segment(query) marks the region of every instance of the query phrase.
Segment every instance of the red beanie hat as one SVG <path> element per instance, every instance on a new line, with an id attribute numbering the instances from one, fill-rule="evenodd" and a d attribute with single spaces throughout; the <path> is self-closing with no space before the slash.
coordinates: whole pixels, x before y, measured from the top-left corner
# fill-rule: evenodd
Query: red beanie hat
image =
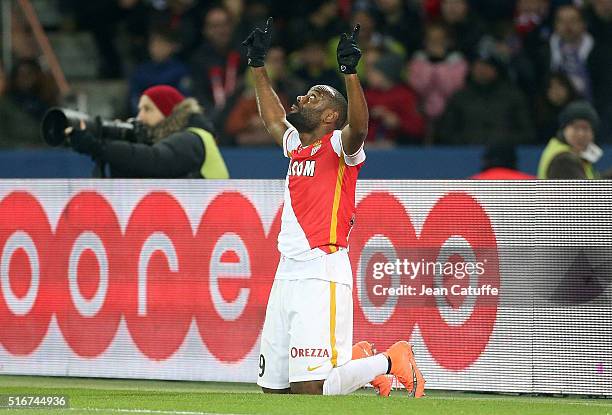
<path id="1" fill-rule="evenodd" d="M 158 85 L 149 88 L 142 93 L 150 98 L 156 106 L 166 117 L 170 115 L 176 105 L 182 102 L 186 98 L 176 89 L 167 85 Z"/>

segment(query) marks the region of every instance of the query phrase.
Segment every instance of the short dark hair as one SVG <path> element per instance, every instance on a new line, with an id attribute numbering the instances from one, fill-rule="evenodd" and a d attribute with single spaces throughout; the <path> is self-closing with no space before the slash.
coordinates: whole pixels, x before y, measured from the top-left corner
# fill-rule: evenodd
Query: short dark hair
<path id="1" fill-rule="evenodd" d="M 330 107 L 338 113 L 338 118 L 336 124 L 336 129 L 342 129 L 346 125 L 347 121 L 348 103 L 345 97 L 336 89 L 328 85 L 316 85 L 315 89 L 326 96 L 331 104 Z"/>
<path id="2" fill-rule="evenodd" d="M 494 143 L 487 146 L 482 157 L 483 161 L 483 170 L 496 167 L 503 167 L 513 169 L 515 169 L 517 161 L 516 147 L 512 144 L 500 143 Z"/>
<path id="3" fill-rule="evenodd" d="M 150 30 L 150 37 L 155 36 L 160 38 L 170 43 L 180 44 L 181 40 L 178 31 L 166 25 L 153 25 Z"/>

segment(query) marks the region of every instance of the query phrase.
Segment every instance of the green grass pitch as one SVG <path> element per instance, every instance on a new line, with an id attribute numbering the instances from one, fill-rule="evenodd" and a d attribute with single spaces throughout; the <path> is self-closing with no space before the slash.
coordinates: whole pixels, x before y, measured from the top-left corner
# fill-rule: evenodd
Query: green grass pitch
<path id="1" fill-rule="evenodd" d="M 370 415 L 383 414 L 421 415 L 440 414 L 444 415 L 513 414 L 612 414 L 612 399 L 559 398 L 429 391 L 427 397 L 420 399 L 412 399 L 398 390 L 388 399 L 378 397 L 369 390 L 358 391 L 348 396 L 325 397 L 321 396 L 263 395 L 255 385 L 201 382 L 125 380 L 12 376 L 0 376 L 0 395 L 65 395 L 69 397 L 70 409 L 0 409 L 0 413 L 17 415 L 36 414 L 112 414 L 191 415 L 224 414 L 366 414 Z"/>

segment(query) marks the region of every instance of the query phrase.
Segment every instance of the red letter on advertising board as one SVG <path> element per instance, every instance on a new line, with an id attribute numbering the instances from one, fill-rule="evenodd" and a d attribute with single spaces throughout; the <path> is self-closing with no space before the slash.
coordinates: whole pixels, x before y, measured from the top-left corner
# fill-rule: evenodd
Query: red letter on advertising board
<path id="1" fill-rule="evenodd" d="M 0 203 L 0 247 L 2 247 L 0 277 L 1 281 L 0 312 L 0 343 L 13 355 L 26 355 L 31 353 L 37 348 L 47 332 L 53 309 L 49 300 L 53 294 L 47 259 L 52 248 L 52 231 L 46 215 L 40 203 L 31 194 L 24 192 L 13 192 L 5 197 Z"/>

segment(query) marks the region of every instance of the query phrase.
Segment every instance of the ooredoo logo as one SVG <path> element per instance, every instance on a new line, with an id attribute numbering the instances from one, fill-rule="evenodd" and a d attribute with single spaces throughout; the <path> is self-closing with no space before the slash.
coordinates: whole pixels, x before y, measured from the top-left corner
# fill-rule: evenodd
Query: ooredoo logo
<path id="1" fill-rule="evenodd" d="M 451 192 L 440 198 L 430 210 L 422 226 L 421 233 L 417 235 L 409 214 L 397 198 L 386 192 L 373 192 L 366 197 L 357 205 L 358 223 L 351 235 L 350 250 L 351 263 L 355 277 L 354 301 L 361 306 L 354 308 L 354 338 L 372 340 L 382 350 L 400 338 L 408 339 L 417 325 L 431 354 L 440 365 L 452 370 L 464 369 L 476 361 L 486 348 L 496 320 L 498 297 L 465 297 L 461 304 L 457 304 L 457 295 L 447 299 L 442 296 L 387 296 L 375 299 L 371 294 L 377 292 L 367 288 L 379 283 L 375 265 L 382 262 L 393 263 L 413 262 L 417 265 L 432 263 L 450 263 L 454 256 L 458 256 L 458 262 L 468 260 L 473 263 L 483 263 L 483 268 L 476 273 L 479 284 L 499 289 L 499 264 L 495 234 L 487 214 L 480 204 L 471 196 L 462 192 Z M 419 275 L 420 285 L 428 292 L 442 291 L 438 286 L 446 283 L 432 272 Z M 396 274 L 391 282 L 397 287 L 412 278 L 411 272 L 404 275 Z"/>
<path id="2" fill-rule="evenodd" d="M 206 207 L 198 223 L 192 224 L 183 205 L 169 192 L 154 191 L 142 198 L 124 219 L 100 192 L 84 191 L 70 197 L 53 228 L 40 200 L 24 190 L 6 195 L 0 202 L 0 343 L 11 355 L 28 356 L 42 344 L 54 314 L 66 343 L 78 356 L 94 360 L 114 343 L 122 317 L 136 348 L 150 360 L 169 359 L 180 349 L 193 322 L 202 341 L 219 362 L 239 362 L 253 349 L 262 329 L 267 301 L 279 258 L 276 241 L 280 228 L 281 209 L 277 210 L 267 233 L 264 228 L 260 213 L 244 194 L 237 192 L 220 192 Z M 387 298 L 383 305 L 361 294 L 371 275 L 366 271 L 370 263 L 395 260 L 390 253 L 401 259 L 413 250 L 432 246 L 430 255 L 452 257 L 447 242 L 459 239 L 472 250 L 472 259 L 486 263 L 479 282 L 499 287 L 499 275 L 496 242 L 487 214 L 474 198 L 464 193 L 448 193 L 434 205 L 417 236 L 408 213 L 394 195 L 386 192 L 375 192 L 364 198 L 357 207 L 357 224 L 351 235 L 350 256 L 355 277 L 354 302 L 354 339 L 375 341 L 380 350 L 400 338 L 408 339 L 417 325 L 430 352 L 439 364 L 450 369 L 465 368 L 475 361 L 485 349 L 496 319 L 497 303 L 466 302 L 455 309 L 432 299 L 420 303 L 408 298 Z M 292 349 L 291 353 L 315 355 L 328 352 L 323 349 Z M 425 276 L 422 284 L 435 287 L 435 276 Z"/>
<path id="3" fill-rule="evenodd" d="M 278 260 L 276 241 L 280 228 L 280 215 L 276 216 L 268 236 L 264 231 L 259 215 L 249 200 L 237 192 L 222 193 L 208 205 L 195 234 L 182 206 L 170 193 L 154 192 L 144 197 L 131 212 L 125 234 L 121 230 L 114 209 L 101 194 L 91 191 L 81 192 L 70 200 L 61 215 L 54 234 L 43 207 L 29 192 L 10 193 L 0 204 L 0 248 L 2 252 L 0 272 L 2 294 L 0 302 L 0 342 L 12 355 L 28 355 L 38 347 L 46 334 L 53 314 L 68 345 L 79 356 L 93 358 L 104 352 L 114 340 L 121 317 L 125 318 L 129 332 L 139 350 L 150 359 L 161 360 L 171 357 L 181 346 L 194 317 L 203 342 L 220 361 L 235 362 L 245 357 L 254 346 L 262 326 L 267 300 Z"/>

